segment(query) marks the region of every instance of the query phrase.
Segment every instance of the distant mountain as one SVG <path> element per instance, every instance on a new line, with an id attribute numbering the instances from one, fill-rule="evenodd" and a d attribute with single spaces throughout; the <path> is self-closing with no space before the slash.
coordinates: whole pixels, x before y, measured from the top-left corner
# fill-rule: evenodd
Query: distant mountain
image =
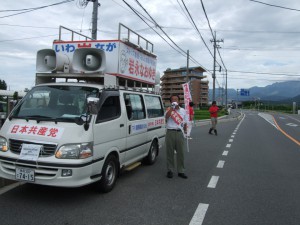
<path id="1" fill-rule="evenodd" d="M 260 98 L 260 100 L 265 101 L 291 101 L 295 97 L 294 101 L 299 102 L 300 90 L 300 81 L 287 81 L 285 82 L 277 82 L 271 85 L 270 85 L 263 87 L 257 87 L 257 86 L 249 88 L 250 95 L 249 96 L 245 96 L 237 95 L 237 90 L 233 89 L 229 89 L 227 90 L 228 102 L 231 102 L 231 100 L 245 101 L 252 100 L 255 98 Z M 215 94 L 217 100 L 219 100 L 224 92 L 224 90 L 220 88 L 221 89 L 216 89 Z M 212 99 L 212 95 L 213 91 L 211 88 L 209 91 L 209 98 Z"/>
<path id="2" fill-rule="evenodd" d="M 283 100 L 282 102 L 287 103 L 296 102 L 299 107 L 300 103 L 300 95 L 296 96 L 295 97 Z"/>

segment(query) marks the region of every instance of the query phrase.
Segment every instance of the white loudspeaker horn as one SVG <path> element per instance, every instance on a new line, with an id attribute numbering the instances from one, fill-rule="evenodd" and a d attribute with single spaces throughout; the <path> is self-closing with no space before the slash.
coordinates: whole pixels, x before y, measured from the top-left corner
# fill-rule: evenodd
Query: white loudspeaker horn
<path id="1" fill-rule="evenodd" d="M 54 50 L 52 49 L 42 49 L 37 52 L 37 56 L 36 69 L 37 72 L 47 72 L 58 71 L 69 72 L 67 71 L 66 71 L 69 67 L 70 62 L 69 57 L 63 54 L 56 54 Z"/>
<path id="2" fill-rule="evenodd" d="M 36 71 L 39 72 L 50 72 L 56 69 L 56 55 L 54 50 L 50 49 L 42 49 L 37 52 L 36 63 Z"/>
<path id="3" fill-rule="evenodd" d="M 100 49 L 90 48 L 81 48 L 75 50 L 73 57 L 72 65 L 72 69 L 77 72 L 104 72 L 106 64 L 106 60 L 105 53 L 104 51 Z"/>

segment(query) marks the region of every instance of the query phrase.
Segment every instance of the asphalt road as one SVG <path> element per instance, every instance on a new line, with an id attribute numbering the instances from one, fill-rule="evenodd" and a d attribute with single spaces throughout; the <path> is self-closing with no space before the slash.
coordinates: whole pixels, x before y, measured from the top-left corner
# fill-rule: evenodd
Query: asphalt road
<path id="1" fill-rule="evenodd" d="M 277 124 L 282 130 L 277 129 L 272 115 L 249 111 L 245 111 L 245 117 L 238 121 L 235 111 L 229 119 L 221 119 L 218 125 L 218 136 L 208 134 L 209 124 L 199 122 L 192 132 L 193 139 L 189 142 L 189 150 L 186 154 L 186 173 L 190 177 L 186 180 L 176 176 L 171 179 L 166 178 L 166 170 L 165 149 L 161 151 L 156 163 L 151 166 L 141 166 L 132 171 L 124 173 L 119 177 L 117 185 L 112 192 L 105 194 L 98 194 L 93 185 L 74 189 L 57 188 L 26 184 L 17 187 L 0 195 L 1 220 L 0 224 L 11 225 L 27 224 L 60 225 L 83 225 L 87 224 L 108 225 L 202 225 L 280 225 L 300 225 L 300 146 L 288 136 L 299 142 L 300 132 L 300 119 L 298 115 L 293 119 L 281 119 L 282 115 L 273 115 Z M 298 126 L 286 125 L 291 121 Z"/>

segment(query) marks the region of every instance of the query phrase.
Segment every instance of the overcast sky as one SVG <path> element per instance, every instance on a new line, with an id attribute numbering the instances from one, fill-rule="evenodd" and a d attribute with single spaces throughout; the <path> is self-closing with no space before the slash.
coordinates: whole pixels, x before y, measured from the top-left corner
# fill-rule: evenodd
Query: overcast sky
<path id="1" fill-rule="evenodd" d="M 277 82 L 292 80 L 300 80 L 300 4 L 299 0 L 261 0 L 265 4 L 248 0 L 202 0 L 213 33 L 216 32 L 216 40 L 220 40 L 217 55 L 217 63 L 223 66 L 220 73 L 218 65 L 216 75 L 216 87 L 225 87 L 225 68 L 227 69 L 228 87 L 236 89 L 258 86 L 262 87 Z M 212 33 L 210 29 L 200 0 L 139 0 L 142 8 L 133 0 L 125 0 L 128 4 L 141 14 L 148 25 L 142 20 L 127 6 L 123 0 L 98 0 L 101 5 L 98 9 L 98 26 L 97 39 L 102 40 L 118 39 L 118 26 L 120 22 L 137 32 L 154 44 L 154 52 L 157 56 L 157 71 L 162 75 L 167 68 L 175 69 L 187 65 L 187 59 L 184 54 L 188 49 L 192 58 L 189 62 L 189 66 L 201 66 L 210 71 L 205 73 L 212 89 L 213 54 Z M 0 79 L 5 80 L 10 90 L 18 91 L 33 87 L 35 82 L 36 53 L 39 49 L 52 48 L 53 39 L 58 39 L 58 29 L 60 25 L 73 29 L 87 36 L 91 36 L 92 2 L 85 7 L 79 7 L 79 1 L 75 0 L 62 4 L 43 8 L 24 13 L 25 11 L 12 11 L 46 6 L 64 1 L 65 0 L 50 0 L 28 1 L 23 0 L 11 1 L 0 0 L 0 62 Z M 291 9 L 287 9 L 266 5 L 267 3 Z M 143 7 L 155 21 L 157 26 L 146 13 Z M 159 33 L 164 39 L 159 36 L 155 31 Z"/>

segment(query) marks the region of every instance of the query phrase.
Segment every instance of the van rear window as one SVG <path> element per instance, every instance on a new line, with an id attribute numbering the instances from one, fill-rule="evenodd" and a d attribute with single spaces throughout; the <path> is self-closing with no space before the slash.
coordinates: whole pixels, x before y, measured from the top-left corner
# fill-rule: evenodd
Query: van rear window
<path id="1" fill-rule="evenodd" d="M 147 110 L 148 118 L 152 118 L 165 116 L 164 115 L 164 113 L 162 105 L 160 98 L 161 97 L 155 96 L 145 95 L 145 102 Z"/>

